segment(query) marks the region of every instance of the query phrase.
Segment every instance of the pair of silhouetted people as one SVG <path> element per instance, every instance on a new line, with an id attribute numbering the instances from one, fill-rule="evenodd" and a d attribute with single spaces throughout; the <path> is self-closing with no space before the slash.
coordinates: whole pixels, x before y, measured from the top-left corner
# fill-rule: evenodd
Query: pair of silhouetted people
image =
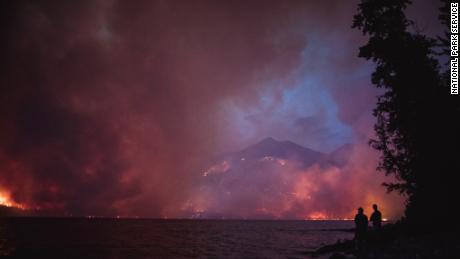
<path id="1" fill-rule="evenodd" d="M 356 244 L 358 249 L 361 250 L 363 247 L 366 241 L 367 237 L 368 225 L 369 221 L 367 215 L 364 214 L 364 212 L 363 208 L 358 208 L 358 212 L 355 217 L 354 221 L 356 226 L 355 235 Z M 371 223 L 372 221 L 373 229 L 377 232 L 381 229 L 382 221 L 382 215 L 378 208 L 376 204 L 374 204 L 373 207 L 374 211 L 370 218 Z"/>
<path id="2" fill-rule="evenodd" d="M 360 235 L 367 232 L 368 224 L 368 218 L 364 213 L 364 212 L 363 208 L 358 208 L 358 214 L 356 214 L 354 221 L 355 221 L 356 227 L 356 231 L 357 235 Z M 379 212 L 378 207 L 375 203 L 373 206 L 374 211 L 371 216 L 370 219 L 372 223 L 374 230 L 378 230 L 381 228 L 382 222 L 382 215 L 380 211 Z"/>

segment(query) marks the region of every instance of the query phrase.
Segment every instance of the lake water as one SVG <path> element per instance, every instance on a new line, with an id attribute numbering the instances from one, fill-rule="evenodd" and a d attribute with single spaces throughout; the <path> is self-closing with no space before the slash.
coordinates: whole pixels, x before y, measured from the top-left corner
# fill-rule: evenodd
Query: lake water
<path id="1" fill-rule="evenodd" d="M 54 218 L 0 218 L 0 258 L 139 258 L 310 258 L 306 252 L 313 250 L 324 244 L 334 243 L 339 239 L 349 239 L 353 237 L 353 232 L 342 231 L 353 227 L 353 221 L 280 221 L 246 220 L 168 220 L 146 219 L 98 219 Z"/>

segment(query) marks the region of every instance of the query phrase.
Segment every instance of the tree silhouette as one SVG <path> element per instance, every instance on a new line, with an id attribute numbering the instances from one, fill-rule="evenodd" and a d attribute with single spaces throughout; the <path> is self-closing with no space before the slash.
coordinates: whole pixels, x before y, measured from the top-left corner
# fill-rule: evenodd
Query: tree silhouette
<path id="1" fill-rule="evenodd" d="M 440 71 L 440 67 L 435 55 L 434 49 L 439 46 L 439 41 L 424 35 L 416 29 L 413 22 L 406 18 L 404 11 L 410 1 L 406 0 L 363 0 L 358 6 L 358 13 L 354 17 L 353 28 L 359 28 L 370 40 L 359 49 L 359 56 L 373 61 L 377 66 L 372 74 L 372 83 L 385 91 L 379 97 L 373 113 L 377 120 L 374 127 L 377 138 L 370 141 L 370 145 L 381 152 L 381 159 L 378 169 L 395 176 L 397 182 L 385 183 L 389 191 L 398 191 L 407 196 L 406 219 L 409 224 L 416 227 L 430 223 L 435 227 L 440 224 L 446 212 L 453 211 L 451 203 L 455 190 L 454 172 L 459 172 L 458 144 L 460 144 L 458 126 L 453 125 L 460 116 L 458 105 L 454 100 L 456 96 L 451 96 L 448 84 Z M 445 211 L 441 213 L 440 208 Z"/>

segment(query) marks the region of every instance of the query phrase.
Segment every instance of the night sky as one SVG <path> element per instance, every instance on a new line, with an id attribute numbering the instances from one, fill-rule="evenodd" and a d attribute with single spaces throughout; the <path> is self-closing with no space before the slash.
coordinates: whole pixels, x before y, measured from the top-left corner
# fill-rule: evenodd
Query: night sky
<path id="1" fill-rule="evenodd" d="M 351 29 L 352 17 L 356 13 L 357 1 L 111 1 L 1 1 L 0 146 L 0 204 L 73 215 L 169 217 L 189 217 L 203 211 L 231 217 L 306 218 L 350 218 L 358 206 L 364 206 L 369 212 L 371 203 L 379 203 L 387 217 L 395 218 L 403 214 L 403 199 L 395 194 L 387 195 L 380 183 L 391 180 L 375 170 L 380 155 L 366 144 L 373 135 L 373 109 L 378 91 L 370 82 L 373 64 L 357 57 L 359 47 L 366 42 L 360 31 Z M 275 173 L 289 176 L 284 196 L 276 196 L 274 190 L 257 190 L 225 204 L 224 208 L 214 205 L 222 200 L 219 193 L 203 187 L 203 172 L 219 154 L 243 149 L 267 137 L 290 141 L 323 153 L 330 153 L 346 144 L 351 144 L 344 165 L 325 168 L 316 165 L 304 170 L 285 168 Z M 412 6 L 407 12 L 428 34 L 438 30 L 437 1 L 423 1 Z M 258 196 L 279 197 L 264 205 Z"/>

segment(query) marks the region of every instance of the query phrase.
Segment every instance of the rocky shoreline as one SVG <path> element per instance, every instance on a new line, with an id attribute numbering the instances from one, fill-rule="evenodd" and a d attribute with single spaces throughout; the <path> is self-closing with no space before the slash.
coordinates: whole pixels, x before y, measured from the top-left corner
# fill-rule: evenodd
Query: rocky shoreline
<path id="1" fill-rule="evenodd" d="M 321 247 L 316 250 L 308 253 L 311 257 L 327 256 L 331 259 L 352 259 L 356 258 L 371 259 L 436 259 L 460 258 L 459 252 L 460 250 L 460 238 L 455 231 L 446 231 L 440 232 L 426 231 L 425 233 L 409 234 L 400 224 L 389 224 L 383 228 L 379 236 L 371 232 L 367 241 L 365 248 L 357 251 L 354 240 L 340 240 L 334 244 L 326 245 Z"/>

